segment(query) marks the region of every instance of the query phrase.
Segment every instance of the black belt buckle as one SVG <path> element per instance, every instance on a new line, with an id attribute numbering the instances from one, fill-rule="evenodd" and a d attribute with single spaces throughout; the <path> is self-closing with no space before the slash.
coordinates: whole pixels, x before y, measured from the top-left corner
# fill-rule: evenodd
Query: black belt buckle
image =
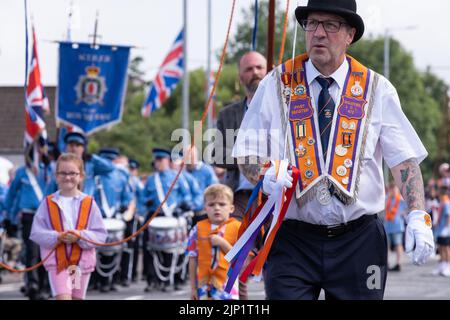
<path id="1" fill-rule="evenodd" d="M 326 229 L 326 235 L 328 238 L 332 238 L 343 234 L 346 233 L 348 225 L 340 225 L 338 226 L 327 226 Z"/>

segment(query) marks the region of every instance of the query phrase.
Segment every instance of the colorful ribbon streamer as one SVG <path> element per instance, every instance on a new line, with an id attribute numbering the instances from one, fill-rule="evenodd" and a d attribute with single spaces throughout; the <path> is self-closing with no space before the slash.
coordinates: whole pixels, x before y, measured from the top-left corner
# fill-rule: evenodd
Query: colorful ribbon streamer
<path id="1" fill-rule="evenodd" d="M 228 274 L 228 281 L 224 290 L 230 292 L 238 276 L 244 262 L 250 251 L 259 232 L 272 213 L 274 213 L 274 219 L 263 246 L 256 257 L 250 263 L 241 275 L 240 280 L 245 282 L 250 274 L 259 275 L 266 260 L 276 234 L 284 218 L 296 188 L 300 172 L 297 168 L 292 167 L 293 186 L 284 193 L 284 187 L 280 186 L 280 188 L 270 195 L 268 199 L 257 208 L 249 224 L 243 220 L 245 230 L 242 234 L 240 231 L 239 239 L 224 258 L 231 262 Z M 287 161 L 283 160 L 284 161 L 282 170 L 287 170 Z M 247 207 L 248 209 L 254 200 L 251 198 Z M 263 176 L 258 184 L 260 186 Z M 245 213 L 247 218 L 248 212 Z"/>

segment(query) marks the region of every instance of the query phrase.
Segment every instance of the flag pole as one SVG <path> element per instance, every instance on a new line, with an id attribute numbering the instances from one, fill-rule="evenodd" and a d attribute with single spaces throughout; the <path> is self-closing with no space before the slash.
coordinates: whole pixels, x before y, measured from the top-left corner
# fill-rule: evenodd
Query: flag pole
<path id="1" fill-rule="evenodd" d="M 89 35 L 89 37 L 93 37 L 93 41 L 92 46 L 95 48 L 97 45 L 97 38 L 101 38 L 100 34 L 99 36 L 98 33 L 98 27 L 99 13 L 99 9 L 98 11 L 97 9 L 96 14 L 94 29 L 94 33 L 93 35 Z"/>
<path id="2" fill-rule="evenodd" d="M 70 1 L 69 10 L 68 21 L 67 34 L 66 39 L 69 43 L 72 40 L 71 33 L 73 11 L 73 0 Z"/>
<path id="3" fill-rule="evenodd" d="M 206 81 L 206 96 L 205 94 L 206 99 L 206 101 L 209 97 L 211 86 L 210 87 L 211 67 L 211 0 L 208 0 L 207 7 L 207 58 Z M 208 109 L 208 117 L 207 128 L 209 129 L 213 127 L 213 110 L 210 105 Z M 212 100 L 211 103 L 212 105 Z"/>
<path id="4" fill-rule="evenodd" d="M 187 14 L 187 0 L 183 0 L 183 43 L 183 80 L 182 103 L 182 125 L 183 129 L 187 130 L 186 133 L 189 132 L 189 77 L 187 65 L 188 58 L 187 47 L 188 37 Z M 187 140 L 188 142 L 188 136 L 183 137 Z"/>
<path id="5" fill-rule="evenodd" d="M 274 34 L 275 12 L 275 0 L 269 0 L 269 5 L 268 26 L 268 30 L 267 57 L 267 72 L 271 71 L 273 68 L 273 64 L 274 42 Z"/>

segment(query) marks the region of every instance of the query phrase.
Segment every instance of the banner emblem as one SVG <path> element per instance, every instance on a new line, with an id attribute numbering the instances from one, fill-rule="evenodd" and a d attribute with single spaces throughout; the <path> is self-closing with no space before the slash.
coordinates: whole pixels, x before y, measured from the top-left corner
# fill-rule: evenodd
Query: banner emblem
<path id="1" fill-rule="evenodd" d="M 103 105 L 103 99 L 105 94 L 107 90 L 106 85 L 105 78 L 99 75 L 101 69 L 95 66 L 90 66 L 85 69 L 87 75 L 80 75 L 79 79 L 75 89 L 77 94 L 77 99 L 76 104 L 83 102 L 89 105 L 96 104 Z"/>

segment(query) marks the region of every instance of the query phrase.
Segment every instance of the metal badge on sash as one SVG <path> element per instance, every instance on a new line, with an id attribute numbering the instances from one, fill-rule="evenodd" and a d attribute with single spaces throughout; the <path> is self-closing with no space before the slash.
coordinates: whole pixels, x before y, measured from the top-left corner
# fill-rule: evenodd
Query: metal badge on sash
<path id="1" fill-rule="evenodd" d="M 354 97 L 357 97 L 362 95 L 363 91 L 363 89 L 360 84 L 359 81 L 355 81 L 355 83 L 351 88 L 351 92 Z"/>
<path id="2" fill-rule="evenodd" d="M 291 96 L 292 92 L 292 89 L 290 87 L 286 87 L 283 89 L 283 93 L 287 99 L 289 96 Z"/>
<path id="3" fill-rule="evenodd" d="M 347 148 L 346 148 L 341 145 L 337 145 L 335 149 L 335 152 L 338 156 L 342 156 L 341 157 L 346 155 L 347 153 Z"/>
<path id="4" fill-rule="evenodd" d="M 310 158 L 308 158 L 305 163 L 306 166 L 309 167 L 312 165 L 312 162 Z"/>
<path id="5" fill-rule="evenodd" d="M 301 144 L 299 144 L 298 148 L 295 149 L 295 152 L 298 157 L 304 157 L 306 155 L 307 151 L 305 147 Z"/>
<path id="6" fill-rule="evenodd" d="M 325 185 L 320 185 L 317 189 L 316 194 L 316 198 L 319 203 L 324 206 L 330 204 L 331 202 L 332 197 L 327 186 Z"/>
<path id="7" fill-rule="evenodd" d="M 304 94 L 306 91 L 306 89 L 304 85 L 298 85 L 295 87 L 294 94 L 299 96 Z"/>
<path id="8" fill-rule="evenodd" d="M 343 132 L 342 135 L 342 145 L 344 148 L 348 148 L 352 147 L 352 139 L 351 141 L 352 132 Z"/>
<path id="9" fill-rule="evenodd" d="M 337 175 L 341 176 L 345 176 L 347 173 L 347 168 L 344 166 L 339 166 L 336 171 L 337 173 Z"/>
<path id="10" fill-rule="evenodd" d="M 303 122 L 297 122 L 296 124 L 296 128 L 297 138 L 301 139 L 306 137 L 306 130 L 305 123 Z"/>
<path id="11" fill-rule="evenodd" d="M 359 79 L 363 76 L 363 73 L 361 72 L 353 72 L 353 73 L 355 77 L 355 82 L 353 86 L 351 88 L 351 92 L 352 96 L 356 97 L 361 96 L 363 92 L 363 88 L 361 87 Z M 357 79 L 359 80 L 356 80 Z"/>

